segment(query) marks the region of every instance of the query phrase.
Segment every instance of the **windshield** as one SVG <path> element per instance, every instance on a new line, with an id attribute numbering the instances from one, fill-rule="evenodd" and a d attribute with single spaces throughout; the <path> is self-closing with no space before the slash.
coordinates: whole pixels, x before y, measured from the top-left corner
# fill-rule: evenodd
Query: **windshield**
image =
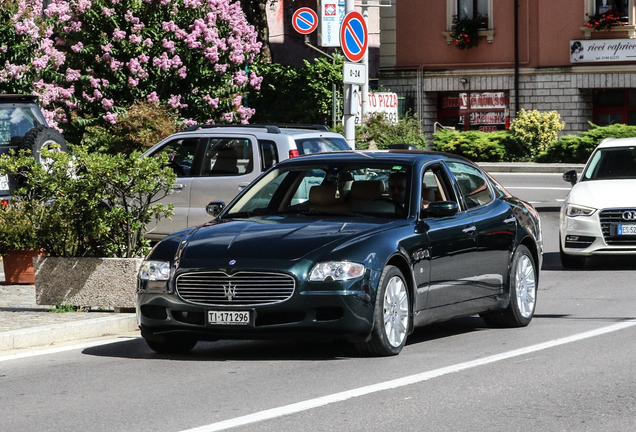
<path id="1" fill-rule="evenodd" d="M 317 138 L 295 139 L 299 155 L 303 155 L 315 153 L 331 152 L 347 150 L 352 150 L 344 138 L 332 138 L 321 137 Z"/>
<path id="2" fill-rule="evenodd" d="M 582 181 L 591 180 L 620 179 L 632 179 L 636 178 L 636 147 L 618 147 L 614 148 L 602 148 L 597 150 L 592 156 L 589 164 L 582 177 Z"/>
<path id="3" fill-rule="evenodd" d="M 30 104 L 12 104 L 4 106 L 0 104 L 0 145 L 4 145 L 17 146 L 27 132 L 35 127 L 44 125 L 43 120 L 34 106 Z"/>
<path id="4" fill-rule="evenodd" d="M 355 165 L 340 163 L 334 163 L 328 166 L 316 165 L 273 170 L 252 186 L 224 213 L 223 217 L 248 217 L 260 215 L 295 214 L 327 216 L 331 215 L 368 216 L 391 218 L 403 218 L 407 216 L 411 185 L 411 166 L 376 164 Z"/>

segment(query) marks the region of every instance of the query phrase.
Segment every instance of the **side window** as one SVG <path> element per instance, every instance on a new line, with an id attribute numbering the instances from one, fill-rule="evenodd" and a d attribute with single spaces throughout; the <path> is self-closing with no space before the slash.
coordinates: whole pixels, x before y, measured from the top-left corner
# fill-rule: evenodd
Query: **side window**
<path id="1" fill-rule="evenodd" d="M 422 190 L 421 197 L 422 201 L 422 205 L 425 209 L 430 202 L 453 200 L 449 196 L 448 189 L 441 174 L 439 167 L 435 167 L 426 170 L 423 177 Z"/>
<path id="2" fill-rule="evenodd" d="M 253 153 L 252 144 L 250 140 L 246 138 L 212 138 L 209 142 L 205 150 L 201 175 L 204 176 L 236 176 L 253 172 Z"/>
<path id="3" fill-rule="evenodd" d="M 195 175 L 192 170 L 193 162 L 194 164 L 195 154 L 199 140 L 194 138 L 190 139 L 182 139 L 174 140 L 169 142 L 152 155 L 154 156 L 166 153 L 168 156 L 169 161 L 168 166 L 173 169 L 177 176 L 178 177 L 190 177 Z"/>
<path id="4" fill-rule="evenodd" d="M 455 162 L 447 162 L 448 167 L 457 181 L 460 190 L 468 209 L 476 207 L 489 202 L 493 199 L 492 195 L 485 178 L 479 170 L 467 164 Z"/>
<path id="5" fill-rule="evenodd" d="M 261 158 L 261 166 L 263 171 L 267 170 L 274 165 L 279 162 L 279 159 L 276 145 L 274 141 L 264 140 L 260 140 L 259 143 Z"/>
<path id="6" fill-rule="evenodd" d="M 340 151 L 345 150 L 350 150 L 345 140 L 339 139 L 335 139 L 323 137 L 318 138 L 300 139 L 296 140 L 296 144 L 300 155 L 316 153 Z"/>

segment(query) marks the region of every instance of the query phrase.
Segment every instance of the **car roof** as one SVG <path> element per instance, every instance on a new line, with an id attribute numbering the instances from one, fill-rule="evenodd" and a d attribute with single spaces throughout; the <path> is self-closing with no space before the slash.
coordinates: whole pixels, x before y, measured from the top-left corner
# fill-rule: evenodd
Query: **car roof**
<path id="1" fill-rule="evenodd" d="M 5 102 L 33 102 L 37 101 L 38 97 L 39 96 L 33 95 L 11 94 L 0 94 L 0 103 Z"/>
<path id="2" fill-rule="evenodd" d="M 372 160 L 376 162 L 401 163 L 415 164 L 438 160 L 445 160 L 463 162 L 467 162 L 474 165 L 471 161 L 461 156 L 446 153 L 418 150 L 362 151 L 358 150 L 351 151 L 331 152 L 305 155 L 280 162 L 286 166 L 292 164 L 302 165 L 311 161 L 311 163 L 320 163 L 337 161 L 350 162 L 368 162 Z"/>
<path id="3" fill-rule="evenodd" d="M 597 148 L 625 147 L 636 146 L 636 137 L 630 137 L 628 138 L 606 138 L 599 144 Z"/>

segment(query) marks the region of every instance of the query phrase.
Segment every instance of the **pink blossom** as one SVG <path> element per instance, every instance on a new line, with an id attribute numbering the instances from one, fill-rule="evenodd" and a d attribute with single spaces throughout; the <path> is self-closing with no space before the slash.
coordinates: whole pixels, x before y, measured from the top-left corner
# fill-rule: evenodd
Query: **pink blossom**
<path id="1" fill-rule="evenodd" d="M 226 64 L 216 64 L 215 66 L 215 70 L 216 72 L 225 73 L 228 67 L 228 65 Z"/>
<path id="2" fill-rule="evenodd" d="M 224 113 L 221 115 L 222 119 L 229 123 L 233 122 L 234 118 L 234 113 L 230 112 L 228 113 Z"/>
<path id="3" fill-rule="evenodd" d="M 138 58 L 140 63 L 147 63 L 149 61 L 149 57 L 145 54 L 142 54 L 138 56 Z"/>
<path id="4" fill-rule="evenodd" d="M 106 52 L 110 53 L 112 49 L 113 45 L 110 43 L 106 44 L 108 45 L 102 45 L 101 47 L 104 52 Z"/>
<path id="5" fill-rule="evenodd" d="M 8 47 L 7 45 L 4 45 L 0 46 L 0 51 L 5 52 L 6 54 Z"/>
<path id="6" fill-rule="evenodd" d="M 155 91 L 152 92 L 152 93 L 147 96 L 147 100 L 150 102 L 159 102 L 160 99 Z"/>
<path id="7" fill-rule="evenodd" d="M 138 35 L 134 34 L 131 34 L 128 39 L 132 43 L 141 43 L 142 41 L 142 37 Z"/>
<path id="8" fill-rule="evenodd" d="M 147 38 L 143 41 L 143 45 L 147 47 L 152 47 L 153 45 L 153 43 L 151 39 L 150 38 Z"/>
<path id="9" fill-rule="evenodd" d="M 102 11 L 102 15 L 107 16 L 105 17 L 110 17 L 115 13 L 115 9 L 114 8 L 110 9 L 106 7 L 103 7 Z"/>
<path id="10" fill-rule="evenodd" d="M 118 41 L 119 41 L 123 40 L 126 36 L 127 33 L 125 31 L 117 29 L 116 28 L 113 32 L 113 40 Z"/>
<path id="11" fill-rule="evenodd" d="M 243 86 L 248 82 L 248 78 L 245 71 L 241 70 L 240 70 L 235 73 L 235 74 L 233 78 L 233 85 L 238 86 Z"/>
<path id="12" fill-rule="evenodd" d="M 130 76 L 128 78 L 128 87 L 133 88 L 133 87 L 137 87 L 139 83 L 139 79 L 134 78 Z"/>
<path id="13" fill-rule="evenodd" d="M 186 66 L 184 66 L 178 70 L 178 73 L 181 78 L 184 79 L 187 77 L 186 68 Z"/>
<path id="14" fill-rule="evenodd" d="M 107 111 L 106 115 L 103 116 L 103 119 L 113 125 L 117 123 L 116 118 L 117 120 L 118 114 L 116 113 L 111 113 Z"/>
<path id="15" fill-rule="evenodd" d="M 243 99 L 241 95 L 238 95 L 233 99 L 232 106 L 237 107 L 241 105 Z"/>
<path id="16" fill-rule="evenodd" d="M 96 99 L 100 99 L 104 96 L 103 95 L 98 89 L 94 89 L 93 94 L 94 98 Z"/>
<path id="17" fill-rule="evenodd" d="M 74 52 L 78 53 L 83 49 L 83 45 L 82 42 L 79 42 L 75 45 L 71 46 L 71 48 Z"/>
<path id="18" fill-rule="evenodd" d="M 183 124 L 188 127 L 191 126 L 193 126 L 199 123 L 193 119 L 183 120 Z"/>
<path id="19" fill-rule="evenodd" d="M 181 95 L 170 95 L 171 97 L 170 98 L 167 102 L 167 104 L 173 108 L 177 109 L 182 108 L 187 108 L 188 105 L 186 104 L 181 103 Z"/>
<path id="20" fill-rule="evenodd" d="M 175 50 L 175 45 L 174 41 L 169 41 L 165 39 L 163 39 L 163 43 L 162 46 L 172 54 L 174 54 Z"/>
<path id="21" fill-rule="evenodd" d="M 114 101 L 112 99 L 108 99 L 104 98 L 101 102 L 102 102 L 102 106 L 106 109 L 107 109 L 113 106 L 114 105 Z"/>
<path id="22" fill-rule="evenodd" d="M 75 70 L 67 67 L 66 72 L 65 79 L 68 81 L 76 81 L 80 79 L 81 77 L 81 71 L 79 70 Z"/>
<path id="23" fill-rule="evenodd" d="M 219 98 L 213 98 L 209 95 L 205 94 L 202 98 L 204 101 L 208 103 L 211 107 L 215 109 L 219 107 L 218 106 Z"/>

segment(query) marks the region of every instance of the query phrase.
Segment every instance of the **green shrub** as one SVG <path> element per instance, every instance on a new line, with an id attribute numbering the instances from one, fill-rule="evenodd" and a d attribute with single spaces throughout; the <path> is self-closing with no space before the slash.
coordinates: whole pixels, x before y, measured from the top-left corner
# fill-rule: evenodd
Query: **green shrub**
<path id="1" fill-rule="evenodd" d="M 443 130 L 434 134 L 433 139 L 433 150 L 460 155 L 474 161 L 481 162 L 511 161 L 520 160 L 525 158 L 524 148 L 519 146 L 512 136 L 506 131 L 489 132 L 473 131 L 464 131 L 460 132 L 447 130 Z"/>
<path id="2" fill-rule="evenodd" d="M 542 113 L 536 110 L 527 111 L 523 108 L 517 115 L 510 127 L 510 131 L 515 140 L 528 149 L 528 154 L 533 157 L 546 150 L 553 141 L 556 140 L 559 131 L 563 129 L 565 123 L 561 121 L 558 112 L 553 111 Z"/>
<path id="3" fill-rule="evenodd" d="M 6 205 L 0 205 L 0 243 L 0 256 L 5 256 L 12 250 L 33 250 L 38 248 L 35 228 L 27 216 L 24 208 L 19 202 L 13 201 Z"/>
<path id="4" fill-rule="evenodd" d="M 364 124 L 356 127 L 356 149 L 368 149 L 372 143 L 379 149 L 387 149 L 391 144 L 404 143 L 413 145 L 421 149 L 425 149 L 427 145 L 426 138 L 422 131 L 421 125 L 416 118 L 409 116 L 400 119 L 397 124 L 393 124 L 387 121 L 383 113 L 369 115 L 365 120 Z"/>
<path id="5" fill-rule="evenodd" d="M 636 126 L 632 126 L 621 124 L 617 124 L 601 127 L 590 123 L 591 127 L 588 131 L 582 132 L 580 136 L 572 135 L 567 135 L 562 137 L 558 140 L 553 141 L 549 147 L 535 158 L 536 162 L 557 163 L 585 163 L 595 148 L 603 139 L 611 137 L 619 138 L 636 137 Z"/>
<path id="6" fill-rule="evenodd" d="M 160 158 L 141 158 L 139 152 L 113 155 L 89 152 L 83 147 L 77 146 L 72 153 L 55 152 L 43 149 L 41 155 L 49 162 L 44 166 L 38 163 L 25 151 L 0 157 L 0 174 L 15 175 L 21 185 L 12 194 L 12 202 L 19 203 L 26 217 L 35 230 L 37 249 L 43 249 L 52 256 L 73 257 L 89 256 L 112 257 L 144 257 L 149 251 L 149 243 L 143 236 L 150 221 L 172 214 L 172 207 L 155 203 L 168 193 L 175 179 L 175 174 L 167 165 L 167 155 Z"/>
<path id="7" fill-rule="evenodd" d="M 137 101 L 122 114 L 115 125 L 103 126 L 88 126 L 81 142 L 91 151 L 115 154 L 121 153 L 129 154 L 135 151 L 144 151 L 168 136 L 180 130 L 177 113 L 168 107 L 155 102 Z"/>

